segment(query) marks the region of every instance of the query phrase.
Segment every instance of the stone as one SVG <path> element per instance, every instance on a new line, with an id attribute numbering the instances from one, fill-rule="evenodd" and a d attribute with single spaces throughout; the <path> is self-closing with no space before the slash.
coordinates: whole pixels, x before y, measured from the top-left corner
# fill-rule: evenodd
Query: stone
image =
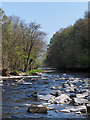
<path id="1" fill-rule="evenodd" d="M 30 82 L 25 82 L 22 84 L 27 85 L 32 85 L 32 83 Z"/>
<path id="2" fill-rule="evenodd" d="M 56 113 L 58 113 L 58 110 L 55 110 Z"/>
<path id="3" fill-rule="evenodd" d="M 35 105 L 31 105 L 28 109 L 27 111 L 31 113 L 47 113 L 47 107 L 44 107 L 40 106 L 42 107 Z"/>
<path id="4" fill-rule="evenodd" d="M 48 78 L 45 77 L 40 78 L 43 79 L 43 80 Z"/>
<path id="5" fill-rule="evenodd" d="M 10 75 L 19 76 L 19 74 L 15 71 L 9 73 Z"/>
<path id="6" fill-rule="evenodd" d="M 36 97 L 38 97 L 38 93 L 37 92 L 33 92 L 35 93 L 31 94 L 31 96 Z"/>
<path id="7" fill-rule="evenodd" d="M 70 110 L 66 109 L 64 109 L 59 112 L 70 113 Z"/>
<path id="8" fill-rule="evenodd" d="M 66 108 L 72 112 L 79 112 L 80 111 L 81 112 L 86 111 L 86 106 L 82 105 L 78 106 L 73 107 L 75 106 Z"/>
<path id="9" fill-rule="evenodd" d="M 55 98 L 55 96 L 49 94 L 47 95 L 38 95 L 38 97 L 39 99 L 47 101 L 53 98 Z"/>
<path id="10" fill-rule="evenodd" d="M 53 110 L 55 108 L 49 108 L 49 110 Z"/>
<path id="11" fill-rule="evenodd" d="M 76 94 L 76 97 L 79 98 L 83 98 L 87 96 L 88 96 L 88 92 L 85 92 L 81 94 Z"/>
<path id="12" fill-rule="evenodd" d="M 77 94 L 73 93 L 68 94 L 70 95 L 70 98 L 76 97 L 76 95 Z"/>
<path id="13" fill-rule="evenodd" d="M 42 102 L 43 106 L 49 106 L 51 104 L 49 103 L 43 103 Z"/>
<path id="14" fill-rule="evenodd" d="M 2 69 L 2 76 L 10 76 L 8 70 L 9 69 L 4 69 L 6 68 Z"/>
<path id="15" fill-rule="evenodd" d="M 55 90 L 50 94 L 53 95 L 56 97 L 60 95 L 61 93 L 61 91 L 59 90 Z"/>
<path id="16" fill-rule="evenodd" d="M 82 105 L 88 103 L 88 100 L 83 98 L 73 98 L 73 101 L 74 105 Z"/>
<path id="17" fill-rule="evenodd" d="M 50 88 L 54 90 L 61 89 L 61 86 L 51 86 Z"/>
<path id="18" fill-rule="evenodd" d="M 87 113 L 90 113 L 90 104 L 88 104 L 86 105 L 87 111 Z"/>
<path id="19" fill-rule="evenodd" d="M 44 84 L 48 84 L 48 82 L 46 81 L 44 81 Z"/>
<path id="20" fill-rule="evenodd" d="M 21 79 L 16 82 L 19 83 L 21 85 L 31 85 L 33 83 L 29 82 L 25 82 L 24 79 L 24 78 Z"/>
<path id="21" fill-rule="evenodd" d="M 71 99 L 70 98 L 67 94 L 61 94 L 60 96 L 56 97 L 54 103 L 59 104 L 63 104 L 67 101 Z"/>
<path id="22" fill-rule="evenodd" d="M 49 88 L 54 89 L 55 89 L 55 86 L 52 86 Z"/>
<path id="23" fill-rule="evenodd" d="M 76 114 L 81 114 L 81 112 L 79 111 L 77 111 Z"/>
<path id="24" fill-rule="evenodd" d="M 55 98 L 52 98 L 48 100 L 48 103 L 54 104 Z"/>

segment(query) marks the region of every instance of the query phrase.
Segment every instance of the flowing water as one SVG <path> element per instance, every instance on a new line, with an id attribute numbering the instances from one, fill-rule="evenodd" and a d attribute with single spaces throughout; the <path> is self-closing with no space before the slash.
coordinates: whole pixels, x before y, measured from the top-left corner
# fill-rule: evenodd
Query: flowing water
<path id="1" fill-rule="evenodd" d="M 23 81 L 33 83 L 31 84 L 19 84 L 17 81 L 20 79 L 7 79 L 3 80 L 2 93 L 2 106 L 3 104 L 2 110 L 2 114 L 3 118 L 87 118 L 87 114 L 86 113 L 78 114 L 74 113 L 76 112 L 64 113 L 60 112 L 60 110 L 64 109 L 65 107 L 72 106 L 72 104 L 52 104 L 52 105 L 54 108 L 54 110 L 48 110 L 47 114 L 40 114 L 34 113 L 36 114 L 28 113 L 27 111 L 28 107 L 32 104 L 38 105 L 41 104 L 46 103 L 46 101 L 40 100 L 35 97 L 33 97 L 30 95 L 34 92 L 38 92 L 39 95 L 45 95 L 50 94 L 53 90 L 49 87 L 54 86 L 62 86 L 61 82 L 65 82 L 67 80 L 58 80 L 59 78 L 64 76 L 71 77 L 77 77 L 82 79 L 86 79 L 87 78 L 87 74 L 79 73 L 65 73 L 67 74 L 60 73 L 56 73 L 52 72 L 54 73 L 46 73 L 41 76 L 41 78 L 32 78 L 34 79 L 29 78 L 25 78 Z M 82 85 L 83 83 L 78 82 L 77 85 Z M 56 114 L 55 110 L 58 110 L 59 112 L 57 113 Z"/>

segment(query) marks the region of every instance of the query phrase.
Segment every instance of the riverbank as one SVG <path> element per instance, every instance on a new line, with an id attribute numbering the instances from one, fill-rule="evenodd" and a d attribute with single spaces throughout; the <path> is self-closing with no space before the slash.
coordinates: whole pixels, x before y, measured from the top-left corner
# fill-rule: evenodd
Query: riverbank
<path id="1" fill-rule="evenodd" d="M 22 78 L 39 78 L 41 76 L 8 76 L 10 77 L 6 76 L 8 77 L 2 76 L 0 76 L 0 79 L 15 79 L 19 78 L 17 79 Z"/>

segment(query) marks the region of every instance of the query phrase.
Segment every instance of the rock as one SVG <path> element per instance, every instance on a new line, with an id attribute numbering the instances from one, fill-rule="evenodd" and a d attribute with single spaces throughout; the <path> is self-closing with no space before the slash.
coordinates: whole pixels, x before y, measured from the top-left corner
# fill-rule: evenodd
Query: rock
<path id="1" fill-rule="evenodd" d="M 43 106 L 49 106 L 51 104 L 49 103 L 43 103 L 42 102 Z"/>
<path id="2" fill-rule="evenodd" d="M 40 78 L 43 79 L 43 80 L 48 78 L 45 77 Z"/>
<path id="3" fill-rule="evenodd" d="M 61 89 L 61 86 L 51 86 L 50 88 L 54 90 Z"/>
<path id="4" fill-rule="evenodd" d="M 66 109 L 64 109 L 59 112 L 70 113 L 70 110 Z"/>
<path id="5" fill-rule="evenodd" d="M 20 75 L 15 71 L 13 72 L 8 73 L 11 75 L 18 76 Z"/>
<path id="6" fill-rule="evenodd" d="M 23 73 L 18 73 L 20 77 L 21 76 L 26 76 L 26 73 L 21 72 Z"/>
<path id="7" fill-rule="evenodd" d="M 2 76 L 10 76 L 8 70 L 4 68 L 3 70 L 2 68 Z"/>
<path id="8" fill-rule="evenodd" d="M 55 96 L 49 94 L 47 95 L 38 95 L 38 97 L 39 99 L 47 101 L 53 98 L 55 98 Z"/>
<path id="9" fill-rule="evenodd" d="M 87 113 L 90 113 L 90 104 L 88 104 L 86 105 L 87 111 Z"/>
<path id="10" fill-rule="evenodd" d="M 24 79 L 24 78 L 21 79 L 16 82 L 22 85 L 31 85 L 33 83 L 29 82 L 25 82 Z"/>
<path id="11" fill-rule="evenodd" d="M 0 80 L 0 83 L 3 83 L 3 80 Z"/>
<path id="12" fill-rule="evenodd" d="M 55 92 L 55 90 L 50 94 L 53 95 L 56 97 L 60 95 L 61 93 L 61 91 L 60 90 L 56 90 Z"/>
<path id="13" fill-rule="evenodd" d="M 44 84 L 48 84 L 48 82 L 46 81 L 44 81 Z"/>
<path id="14" fill-rule="evenodd" d="M 73 98 L 73 101 L 74 105 L 82 105 L 88 103 L 88 100 L 83 98 Z"/>
<path id="15" fill-rule="evenodd" d="M 53 110 L 55 108 L 49 108 L 49 110 Z"/>
<path id="16" fill-rule="evenodd" d="M 70 98 L 76 97 L 76 94 L 74 93 L 70 93 Z"/>
<path id="17" fill-rule="evenodd" d="M 17 83 L 22 84 L 25 82 L 23 77 L 22 79 L 18 80 Z"/>
<path id="18" fill-rule="evenodd" d="M 54 104 L 55 100 L 55 98 L 52 98 L 48 100 L 48 103 Z"/>
<path id="19" fill-rule="evenodd" d="M 47 113 L 47 107 L 41 107 L 43 106 L 40 107 L 35 105 L 31 105 L 28 109 L 27 111 L 31 113 Z"/>
<path id="20" fill-rule="evenodd" d="M 79 112 L 80 111 L 81 112 L 86 111 L 86 106 L 82 105 L 78 106 L 74 107 L 75 106 L 66 108 L 72 112 Z"/>
<path id="21" fill-rule="evenodd" d="M 55 110 L 56 113 L 58 113 L 58 110 Z"/>
<path id="22" fill-rule="evenodd" d="M 88 96 L 88 92 L 84 92 L 83 94 L 76 94 L 76 97 L 79 98 L 83 98 L 87 96 Z"/>
<path id="23" fill-rule="evenodd" d="M 30 82 L 25 82 L 21 84 L 28 85 L 32 85 L 32 83 Z"/>
<path id="24" fill-rule="evenodd" d="M 14 83 L 10 84 L 13 86 L 16 84 Z"/>
<path id="25" fill-rule="evenodd" d="M 31 94 L 31 96 L 36 97 L 38 97 L 38 93 L 37 92 L 33 92 L 35 93 Z"/>
<path id="26" fill-rule="evenodd" d="M 49 88 L 54 89 L 55 89 L 55 86 L 52 86 Z"/>
<path id="27" fill-rule="evenodd" d="M 81 112 L 79 111 L 77 111 L 76 114 L 81 114 Z"/>
<path id="28" fill-rule="evenodd" d="M 81 109 L 80 112 L 82 113 L 86 113 L 86 109 Z"/>
<path id="29" fill-rule="evenodd" d="M 70 97 L 66 94 L 61 94 L 60 96 L 56 97 L 54 103 L 59 104 L 63 104 L 69 100 L 70 100 Z"/>

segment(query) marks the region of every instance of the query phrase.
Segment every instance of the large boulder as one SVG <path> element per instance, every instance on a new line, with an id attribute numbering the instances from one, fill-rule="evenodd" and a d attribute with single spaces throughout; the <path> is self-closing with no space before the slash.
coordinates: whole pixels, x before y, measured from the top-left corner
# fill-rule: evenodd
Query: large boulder
<path id="1" fill-rule="evenodd" d="M 19 74 L 15 71 L 9 73 L 10 75 L 19 76 Z"/>
<path id="2" fill-rule="evenodd" d="M 2 76 L 10 76 L 8 70 L 4 68 L 3 70 L 2 68 Z"/>
<path id="3" fill-rule="evenodd" d="M 42 107 L 41 105 L 41 107 L 36 105 L 31 105 L 28 109 L 27 111 L 31 113 L 47 113 L 47 107 L 45 106 Z"/>

